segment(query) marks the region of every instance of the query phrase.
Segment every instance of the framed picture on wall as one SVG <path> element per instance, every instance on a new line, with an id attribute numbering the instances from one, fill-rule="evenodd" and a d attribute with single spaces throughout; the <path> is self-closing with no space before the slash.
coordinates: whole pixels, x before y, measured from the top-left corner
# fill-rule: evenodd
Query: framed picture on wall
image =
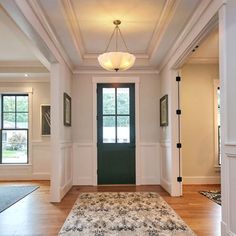
<path id="1" fill-rule="evenodd" d="M 67 126 L 71 126 L 71 97 L 66 93 L 64 93 L 64 103 L 63 101 L 64 109 L 64 125 Z"/>
<path id="2" fill-rule="evenodd" d="M 160 126 L 168 126 L 168 95 L 164 95 L 160 100 Z"/>
<path id="3" fill-rule="evenodd" d="M 44 136 L 49 136 L 51 133 L 51 124 L 50 109 L 50 105 L 46 104 L 42 104 L 41 107 L 40 111 L 41 115 L 41 135 Z"/>

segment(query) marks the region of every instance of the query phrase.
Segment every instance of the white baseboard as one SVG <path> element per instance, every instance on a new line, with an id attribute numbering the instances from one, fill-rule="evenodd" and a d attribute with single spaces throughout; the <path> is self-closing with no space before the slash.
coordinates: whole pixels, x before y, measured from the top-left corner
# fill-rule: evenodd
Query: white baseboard
<path id="1" fill-rule="evenodd" d="M 12 173 L 8 175 L 0 175 L 0 180 L 3 181 L 5 180 L 10 181 L 27 180 L 50 180 L 50 173 L 46 173 L 40 172 L 41 173 L 25 174 L 12 174 Z"/>
<path id="2" fill-rule="evenodd" d="M 221 179 L 220 176 L 183 176 L 183 184 L 219 184 L 221 183 Z"/>
<path id="3" fill-rule="evenodd" d="M 156 177 L 143 177 L 141 180 L 141 185 L 159 185 L 160 183 L 159 179 Z"/>
<path id="4" fill-rule="evenodd" d="M 65 184 L 62 188 L 61 186 L 60 195 L 61 200 L 71 188 L 72 186 L 72 180 L 73 179 L 69 180 L 67 184 Z"/>
<path id="5" fill-rule="evenodd" d="M 93 185 L 93 181 L 91 177 L 80 177 L 76 180 L 73 180 L 73 185 Z"/>
<path id="6" fill-rule="evenodd" d="M 160 183 L 161 181 L 161 186 L 169 193 L 171 193 L 171 186 L 170 182 L 169 182 L 163 178 L 161 178 Z"/>

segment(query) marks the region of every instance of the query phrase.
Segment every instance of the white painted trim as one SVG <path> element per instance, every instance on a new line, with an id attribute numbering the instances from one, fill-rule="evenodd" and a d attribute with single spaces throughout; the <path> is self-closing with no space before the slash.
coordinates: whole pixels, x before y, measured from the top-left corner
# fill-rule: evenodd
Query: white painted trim
<path id="1" fill-rule="evenodd" d="M 225 0 L 217 0 L 213 1 L 209 0 L 203 0 L 199 5 L 192 17 L 172 48 L 169 51 L 169 52 L 163 60 L 163 61 L 159 68 L 160 72 L 167 64 L 174 68 L 179 68 L 185 61 L 185 60 L 191 51 L 209 32 L 213 28 L 217 25 L 217 19 L 216 15 L 220 7 L 224 4 Z"/>
<path id="2" fill-rule="evenodd" d="M 0 64 L 0 68 L 4 67 L 5 68 L 13 68 L 11 67 L 20 68 L 24 68 L 24 69 L 28 67 L 29 68 L 36 68 L 40 69 L 44 71 L 46 71 L 45 67 L 38 61 L 1 61 Z"/>
<path id="3" fill-rule="evenodd" d="M 78 56 L 81 61 L 83 60 L 85 49 L 82 36 L 81 37 L 80 26 L 78 22 L 77 16 L 74 9 L 73 5 L 70 0 L 62 0 L 61 2 L 62 4 L 64 13 L 67 18 L 68 23 L 69 27 L 70 34 L 71 36 L 76 49 L 77 49 Z"/>
<path id="4" fill-rule="evenodd" d="M 0 84 L 3 83 L 50 83 L 50 82 L 49 78 L 44 78 L 46 77 L 42 78 L 40 77 L 34 78 L 28 78 L 26 79 L 23 75 L 19 76 L 14 73 L 14 74 L 9 75 L 9 74 L 6 76 L 4 76 L 1 72 L 0 77 Z"/>
<path id="5" fill-rule="evenodd" d="M 0 92 L 1 94 L 8 93 L 15 93 L 13 94 L 20 93 L 33 93 L 33 88 L 31 87 L 23 87 L 25 88 L 21 87 L 1 87 L 0 85 Z"/>
<path id="6" fill-rule="evenodd" d="M 186 64 L 219 64 L 219 58 L 217 57 L 212 58 L 208 57 L 194 58 L 196 57 L 191 57 L 187 60 Z"/>
<path id="7" fill-rule="evenodd" d="M 36 0 L 30 0 L 32 1 L 28 1 L 29 6 L 33 9 L 34 13 L 37 17 L 47 34 L 51 41 L 54 45 L 56 49 L 59 53 L 68 67 L 72 72 L 73 68 L 72 63 L 71 61 L 61 44 L 57 38 L 47 20 L 43 11 L 43 10 Z"/>
<path id="8" fill-rule="evenodd" d="M 183 185 L 188 184 L 219 184 L 221 183 L 221 179 L 220 176 L 183 176 Z"/>
<path id="9" fill-rule="evenodd" d="M 182 0 L 167 0 L 165 4 L 164 9 L 162 12 L 158 23 L 154 30 L 154 32 L 149 44 L 148 49 L 147 51 L 150 56 L 150 61 L 151 61 L 155 54 L 158 53 L 158 50 L 160 46 L 160 44 L 164 36 L 169 25 L 173 19 L 174 14 L 175 15 L 177 8 L 181 1 Z"/>
<path id="10" fill-rule="evenodd" d="M 60 188 L 60 193 L 61 199 L 65 196 L 67 192 L 71 189 L 72 185 L 72 177 L 65 185 Z"/>
<path id="11" fill-rule="evenodd" d="M 220 88 L 220 83 L 219 79 L 214 79 L 213 82 L 213 91 L 214 109 L 214 167 L 218 169 L 220 168 L 220 165 L 218 163 L 218 101 L 217 90 L 219 86 Z"/>
<path id="12" fill-rule="evenodd" d="M 94 77 L 92 78 L 93 88 L 93 185 L 97 185 L 97 117 L 97 84 L 100 83 L 134 83 L 135 85 L 135 124 L 136 144 L 135 158 L 136 162 L 136 185 L 140 185 L 141 183 L 141 176 L 140 143 L 140 132 L 139 111 L 139 88 L 140 78 L 138 77 L 123 77 L 119 76 L 121 77 Z"/>
<path id="13" fill-rule="evenodd" d="M 159 74 L 159 71 L 155 69 L 146 69 L 138 70 L 132 69 L 125 71 L 115 72 L 110 71 L 106 71 L 103 69 L 83 70 L 85 69 L 76 69 L 72 72 L 75 74 L 96 74 L 109 75 L 124 76 L 132 74 Z"/>
<path id="14" fill-rule="evenodd" d="M 167 180 L 161 177 L 160 182 L 162 187 L 169 193 L 171 193 L 171 183 Z"/>

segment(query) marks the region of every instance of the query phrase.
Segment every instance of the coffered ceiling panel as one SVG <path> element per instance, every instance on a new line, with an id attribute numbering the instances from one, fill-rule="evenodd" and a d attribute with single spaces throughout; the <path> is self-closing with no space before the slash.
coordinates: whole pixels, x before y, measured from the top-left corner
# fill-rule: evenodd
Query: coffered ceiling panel
<path id="1" fill-rule="evenodd" d="M 99 53 L 106 48 L 109 38 L 114 28 L 113 20 L 118 19 L 122 21 L 120 28 L 130 51 L 136 53 L 146 53 L 147 49 L 156 26 L 161 16 L 165 4 L 165 0 L 123 0 L 116 1 L 104 0 L 90 0 L 86 1 L 82 0 L 71 0 L 74 9 L 84 44 L 86 54 L 87 53 Z"/>
<path id="2" fill-rule="evenodd" d="M 97 59 L 98 54 L 104 51 L 114 28 L 113 21 L 117 19 L 122 21 L 120 28 L 130 52 L 136 54 L 136 61 L 134 67 L 159 69 L 159 67 L 172 46 L 174 44 L 200 4 L 204 3 L 205 0 L 118 0 L 120 1 L 107 0 L 34 0 L 40 5 L 47 20 L 59 41 L 62 45 L 75 66 L 79 68 L 100 68 Z M 114 41 L 109 49 L 114 51 Z M 120 50 L 124 49 L 123 45 L 119 43 Z"/>

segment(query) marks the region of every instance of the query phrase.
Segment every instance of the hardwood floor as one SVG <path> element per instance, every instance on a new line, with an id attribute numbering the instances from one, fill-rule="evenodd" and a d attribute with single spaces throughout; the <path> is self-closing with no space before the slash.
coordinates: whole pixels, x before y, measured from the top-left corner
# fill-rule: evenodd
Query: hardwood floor
<path id="1" fill-rule="evenodd" d="M 159 186 L 100 186 L 96 187 L 88 186 L 74 186 L 59 204 L 55 204 L 49 203 L 49 181 L 35 181 L 31 182 L 0 182 L 0 185 L 12 184 L 17 185 L 26 185 L 31 184 L 38 185 L 41 187 L 0 214 L 0 235 L 3 236 L 15 235 L 22 236 L 50 236 L 57 235 L 80 192 L 95 192 L 99 191 L 104 192 L 129 191 L 149 191 L 158 192 L 166 201 L 182 218 L 198 236 L 216 236 L 220 235 L 220 230 L 221 208 L 220 206 L 198 193 L 199 190 L 218 190 L 220 187 L 216 185 L 194 185 L 184 186 L 184 196 L 174 198 L 169 196 L 168 193 Z"/>

